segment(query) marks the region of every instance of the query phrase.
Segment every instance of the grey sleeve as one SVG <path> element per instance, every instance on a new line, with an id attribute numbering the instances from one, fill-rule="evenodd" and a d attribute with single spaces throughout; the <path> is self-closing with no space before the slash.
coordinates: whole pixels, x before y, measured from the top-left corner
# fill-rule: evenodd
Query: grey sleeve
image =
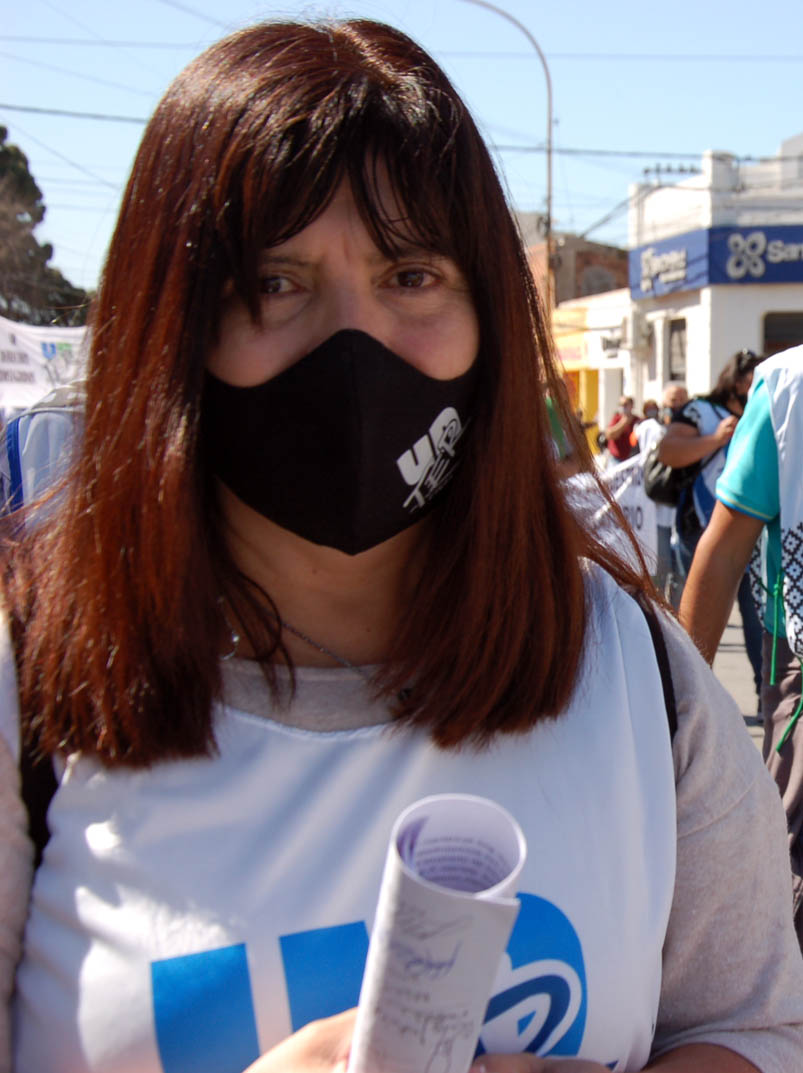
<path id="1" fill-rule="evenodd" d="M 653 1056 L 687 1043 L 719 1044 L 743 1056 L 764 1073 L 792 1073 L 803 1070 L 803 960 L 793 927 L 791 878 L 784 816 L 778 792 L 732 698 L 718 682 L 678 623 L 663 620 L 678 709 L 678 728 L 673 747 L 677 793 L 677 867 L 675 888 L 663 955 L 663 976 Z"/>
<path id="2" fill-rule="evenodd" d="M 2 1004 L 0 1008 L 0 1073 L 10 1073 L 12 1067 L 11 1056 L 10 1004 L 13 991 L 16 967 L 20 957 L 32 875 L 33 850 L 27 834 L 27 815 L 19 795 L 19 776 L 17 762 L 4 736 L 0 733 L 0 989 L 2 993 Z"/>

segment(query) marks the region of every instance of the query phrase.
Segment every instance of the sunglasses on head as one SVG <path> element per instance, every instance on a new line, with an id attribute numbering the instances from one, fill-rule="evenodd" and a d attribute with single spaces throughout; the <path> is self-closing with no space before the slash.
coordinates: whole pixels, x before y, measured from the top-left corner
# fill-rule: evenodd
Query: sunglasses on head
<path id="1" fill-rule="evenodd" d="M 747 349 L 743 349 L 736 354 L 736 367 L 738 375 L 742 375 L 752 370 L 758 364 L 761 359 L 751 350 Z"/>

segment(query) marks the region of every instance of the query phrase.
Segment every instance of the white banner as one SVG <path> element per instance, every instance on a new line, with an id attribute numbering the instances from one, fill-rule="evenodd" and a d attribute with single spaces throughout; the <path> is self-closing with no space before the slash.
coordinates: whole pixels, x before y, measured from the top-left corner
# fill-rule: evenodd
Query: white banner
<path id="1" fill-rule="evenodd" d="M 83 375 L 86 357 L 84 343 L 87 331 L 86 327 L 72 328 L 40 327 L 19 323 L 0 317 L 0 410 L 6 419 L 15 412 L 33 405 L 54 388 L 77 379 Z"/>
<path id="2" fill-rule="evenodd" d="M 656 503 L 646 495 L 644 489 L 643 470 L 644 456 L 638 455 L 603 472 L 602 476 L 621 508 L 639 541 L 641 549 L 650 570 L 654 571 L 657 558 L 657 536 Z M 610 520 L 603 516 L 610 513 L 608 505 L 604 504 L 597 512 L 594 521 L 604 526 Z"/>

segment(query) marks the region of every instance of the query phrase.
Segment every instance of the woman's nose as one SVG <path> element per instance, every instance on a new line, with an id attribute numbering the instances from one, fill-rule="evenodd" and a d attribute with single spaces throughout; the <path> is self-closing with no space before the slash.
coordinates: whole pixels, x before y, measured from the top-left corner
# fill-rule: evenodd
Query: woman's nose
<path id="1" fill-rule="evenodd" d="M 324 307 L 323 314 L 327 337 L 341 330 L 360 330 L 387 344 L 388 325 L 387 318 L 381 304 L 372 289 L 349 282 L 332 288 Z"/>

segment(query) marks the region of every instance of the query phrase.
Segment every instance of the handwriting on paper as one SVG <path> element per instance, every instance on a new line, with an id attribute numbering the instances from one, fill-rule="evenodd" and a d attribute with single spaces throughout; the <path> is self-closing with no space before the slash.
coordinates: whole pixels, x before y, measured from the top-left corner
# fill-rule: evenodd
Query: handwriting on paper
<path id="1" fill-rule="evenodd" d="M 520 828 L 508 813 L 493 802 L 469 795 L 441 795 L 420 800 L 399 816 L 391 838 L 367 960 L 349 1064 L 349 1073 L 463 1073 L 471 1063 L 497 967 L 519 909 L 514 894 L 526 850 Z"/>

